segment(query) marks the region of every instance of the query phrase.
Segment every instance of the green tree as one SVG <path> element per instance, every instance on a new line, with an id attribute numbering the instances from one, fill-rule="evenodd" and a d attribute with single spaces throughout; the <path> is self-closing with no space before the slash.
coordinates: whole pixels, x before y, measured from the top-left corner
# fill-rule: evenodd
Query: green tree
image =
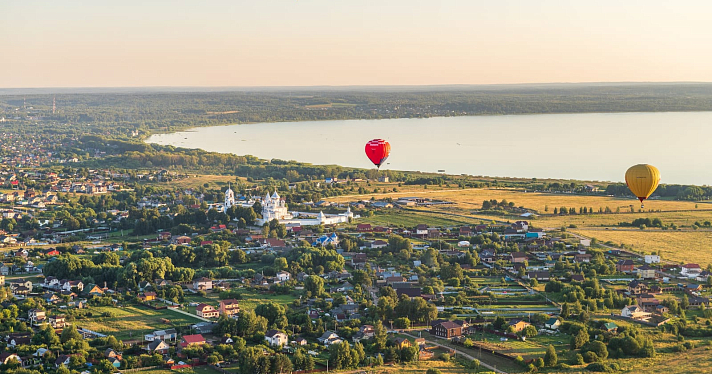
<path id="1" fill-rule="evenodd" d="M 576 335 L 572 337 L 571 342 L 571 348 L 574 349 L 578 349 L 584 346 L 589 340 L 589 335 L 586 330 L 585 328 L 581 328 Z"/>
<path id="2" fill-rule="evenodd" d="M 314 275 L 310 275 L 304 280 L 305 286 L 305 290 L 309 291 L 314 296 L 319 296 L 324 293 L 324 281 L 321 277 Z"/>
<path id="3" fill-rule="evenodd" d="M 544 358 L 544 362 L 546 366 L 551 367 L 555 366 L 558 362 L 558 359 L 554 346 L 550 344 L 547 348 Z"/>
<path id="4" fill-rule="evenodd" d="M 61 335 L 61 343 L 65 343 L 71 340 L 80 340 L 82 339 L 82 335 L 77 331 L 76 325 L 72 324 L 67 327 L 64 328 Z"/>
<path id="5" fill-rule="evenodd" d="M 271 370 L 271 373 L 283 373 L 292 371 L 293 367 L 291 360 L 284 354 L 278 353 L 272 357 L 270 366 Z"/>
<path id="6" fill-rule="evenodd" d="M 374 323 L 374 349 L 379 352 L 384 350 L 386 346 L 387 338 L 387 331 L 380 320 Z"/>

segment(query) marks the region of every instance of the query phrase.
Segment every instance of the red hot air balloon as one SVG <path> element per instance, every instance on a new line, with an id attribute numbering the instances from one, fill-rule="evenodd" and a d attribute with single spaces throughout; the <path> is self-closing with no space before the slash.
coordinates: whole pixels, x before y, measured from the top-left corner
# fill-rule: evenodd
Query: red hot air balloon
<path id="1" fill-rule="evenodd" d="M 390 152 L 390 144 L 386 141 L 382 139 L 375 139 L 370 141 L 366 144 L 365 149 L 366 154 L 371 161 L 380 169 L 380 167 L 385 161 L 388 157 Z"/>

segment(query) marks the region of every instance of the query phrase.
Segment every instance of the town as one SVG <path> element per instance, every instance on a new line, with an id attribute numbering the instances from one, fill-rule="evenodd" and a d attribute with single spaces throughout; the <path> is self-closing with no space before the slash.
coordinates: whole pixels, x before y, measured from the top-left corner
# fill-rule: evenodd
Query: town
<path id="1" fill-rule="evenodd" d="M 673 263 L 656 254 L 642 254 L 556 228 L 537 227 L 537 212 L 502 201 L 484 200 L 482 209 L 501 209 L 505 214 L 470 224 L 439 224 L 425 213 L 451 207 L 454 202 L 419 195 L 413 188 L 386 200 L 343 196 L 312 201 L 331 189 L 360 190 L 374 182 L 384 193 L 407 187 L 380 176 L 378 180 L 335 178 L 305 182 L 271 184 L 237 178 L 190 187 L 171 187 L 195 179 L 162 171 L 130 172 L 108 169 L 62 169 L 7 169 L 0 204 L 3 209 L 1 282 L 6 285 L 2 293 L 2 367 L 9 372 L 112 372 L 138 369 L 165 370 L 216 370 L 239 373 L 277 373 L 387 368 L 432 363 L 432 372 L 460 367 L 473 372 L 563 372 L 571 370 L 615 371 L 641 361 L 693 349 L 712 336 L 712 311 L 709 307 L 710 268 L 694 263 Z M 423 223 L 375 224 L 394 211 L 412 212 Z"/>

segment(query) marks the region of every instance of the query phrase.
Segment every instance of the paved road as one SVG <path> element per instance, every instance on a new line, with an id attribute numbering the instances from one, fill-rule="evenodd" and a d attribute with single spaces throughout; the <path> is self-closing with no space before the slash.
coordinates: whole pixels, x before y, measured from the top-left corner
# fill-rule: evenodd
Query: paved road
<path id="1" fill-rule="evenodd" d="M 431 340 L 428 340 L 430 343 L 446 349 L 451 349 L 463 356 L 471 360 L 476 359 L 476 357 L 455 348 L 441 344 Z M 497 373 L 507 374 L 507 372 L 498 369 L 494 366 L 488 364 L 479 359 L 481 366 L 482 366 Z M 401 332 L 404 334 L 414 338 L 418 338 L 418 337 L 405 332 Z"/>

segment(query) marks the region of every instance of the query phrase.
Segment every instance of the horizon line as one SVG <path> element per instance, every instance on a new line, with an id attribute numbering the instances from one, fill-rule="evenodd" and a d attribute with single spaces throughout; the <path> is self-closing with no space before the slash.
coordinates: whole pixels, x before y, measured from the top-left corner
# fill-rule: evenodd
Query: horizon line
<path id="1" fill-rule="evenodd" d="M 553 86 L 557 85 L 568 86 L 626 85 L 706 84 L 712 84 L 712 81 L 597 81 L 593 82 L 548 82 L 526 83 L 492 83 L 472 84 L 466 83 L 462 84 L 456 83 L 434 84 L 406 84 L 400 85 L 396 84 L 350 85 L 270 85 L 236 86 L 232 85 L 220 86 L 162 85 L 136 86 L 60 86 L 26 87 L 0 87 L 0 91 L 31 90 L 129 90 L 133 89 L 142 90 L 177 90 L 181 89 L 208 90 L 249 90 L 302 89 L 349 89 L 386 88 L 404 89 L 413 88 L 435 88 L 439 87 L 448 88 L 504 87 L 529 86 Z"/>

